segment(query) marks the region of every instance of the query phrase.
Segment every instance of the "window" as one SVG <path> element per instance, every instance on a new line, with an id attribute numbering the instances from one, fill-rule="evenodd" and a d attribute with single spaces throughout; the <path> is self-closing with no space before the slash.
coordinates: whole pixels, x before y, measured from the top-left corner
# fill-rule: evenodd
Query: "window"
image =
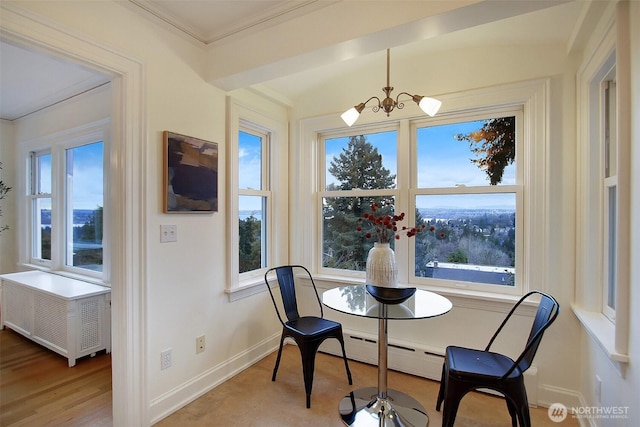
<path id="1" fill-rule="evenodd" d="M 231 301 L 265 290 L 263 279 L 266 268 L 287 262 L 288 250 L 288 209 L 287 120 L 286 111 L 274 107 L 269 109 L 269 113 L 247 105 L 238 99 L 228 98 L 228 151 L 227 164 L 228 217 L 231 221 L 227 236 L 229 244 L 228 259 L 229 284 L 226 291 Z"/>
<path id="2" fill-rule="evenodd" d="M 323 150 L 324 166 L 322 173 L 324 191 L 322 193 L 322 267 L 341 270 L 364 271 L 368 252 L 374 243 L 367 242 L 363 235 L 356 230 L 359 218 L 368 211 L 371 203 L 392 199 L 396 194 L 396 178 L 397 162 L 396 147 L 397 131 L 393 129 L 367 132 L 359 135 L 351 134 L 326 134 L 321 136 Z"/>
<path id="3" fill-rule="evenodd" d="M 516 257 L 522 232 L 516 225 L 522 190 L 516 171 L 517 122 L 521 122 L 521 110 L 515 110 L 506 115 L 483 115 L 472 120 L 458 116 L 436 125 L 426 122 L 411 122 L 411 141 L 398 139 L 398 128 L 363 127 L 359 133 L 326 133 L 320 135 L 324 167 L 322 171 L 322 253 L 321 266 L 326 269 L 361 271 L 365 269 L 367 254 L 374 242 L 357 230 L 360 216 L 369 211 L 371 203 L 391 203 L 396 211 L 411 212 L 411 226 L 423 226 L 430 232 L 418 233 L 409 242 L 393 241 L 392 245 L 410 245 L 411 260 L 409 280 L 418 283 L 436 283 L 441 286 L 476 287 L 486 290 L 491 285 L 515 288 L 517 279 Z M 414 171 L 413 186 L 398 181 L 397 170 L 402 167 Z M 398 158 L 398 145 L 415 146 L 405 152 L 405 158 Z"/>
<path id="4" fill-rule="evenodd" d="M 299 155 L 302 171 L 315 171 L 309 179 L 301 178 L 297 184 L 300 199 L 315 193 L 315 203 L 303 205 L 297 220 L 296 234 L 316 229 L 313 235 L 306 235 L 300 258 L 315 269 L 315 274 L 328 280 L 364 280 L 367 254 L 375 239 L 368 239 L 357 231 L 358 219 L 374 201 L 388 201 L 395 214 L 404 213 L 406 218 L 400 224 L 409 228 L 424 225 L 427 231 L 393 241 L 400 283 L 428 287 L 458 294 L 479 296 L 485 293 L 519 295 L 533 285 L 544 290 L 548 233 L 548 212 L 546 208 L 546 120 L 548 80 L 538 80 L 454 94 L 448 104 L 443 100 L 444 110 L 435 118 L 413 117 L 406 111 L 394 111 L 395 121 L 377 122 L 378 116 L 363 111 L 359 127 L 345 129 L 339 119 L 331 117 L 302 120 L 300 130 L 301 146 Z"/>
<path id="5" fill-rule="evenodd" d="M 65 149 L 65 173 L 66 177 L 64 189 L 66 198 L 65 208 L 65 266 L 74 267 L 103 272 L 103 227 L 104 187 L 104 145 L 102 141 L 92 143 Z"/>
<path id="6" fill-rule="evenodd" d="M 266 225 L 269 218 L 269 210 L 271 195 L 269 188 L 269 169 L 267 161 L 269 150 L 269 135 L 241 125 L 238 137 L 239 144 L 238 167 L 238 208 L 239 226 L 238 230 L 239 240 L 238 252 L 239 262 L 239 273 L 242 274 L 266 267 L 268 251 L 268 230 Z"/>
<path id="7" fill-rule="evenodd" d="M 602 156 L 603 166 L 602 170 L 603 208 L 603 227 L 605 231 L 604 240 L 604 267 L 602 309 L 604 315 L 612 321 L 615 321 L 616 292 L 617 284 L 617 154 L 617 146 L 616 125 L 617 121 L 616 104 L 615 66 L 608 75 L 602 86 L 602 125 L 603 129 L 602 136 Z"/>
<path id="8" fill-rule="evenodd" d="M 106 181 L 105 154 L 107 148 L 108 122 L 102 122 L 79 129 L 72 130 L 22 144 L 23 152 L 30 169 L 27 198 L 27 226 L 24 231 L 29 237 L 24 262 L 55 270 L 67 272 L 104 280 L 105 266 L 108 262 L 105 249 L 108 243 L 105 238 L 104 217 L 106 210 L 104 194 Z"/>
<path id="9" fill-rule="evenodd" d="M 581 106 L 578 116 L 578 211 L 576 254 L 576 301 L 572 309 L 589 335 L 610 359 L 621 374 L 623 370 L 620 364 L 629 362 L 630 292 L 631 254 L 631 122 L 631 83 L 628 10 L 628 4 L 623 2 L 608 10 L 608 25 L 593 45 L 593 51 L 588 52 L 578 74 L 578 99 Z"/>
<path id="10" fill-rule="evenodd" d="M 30 184 L 31 213 L 30 217 L 33 225 L 32 229 L 31 262 L 37 263 L 45 265 L 50 265 L 51 257 L 52 215 L 52 183 L 51 154 L 48 150 L 39 152 L 33 152 L 30 154 L 31 166 L 31 186 Z"/>
<path id="11" fill-rule="evenodd" d="M 436 283 L 440 285 L 473 288 L 486 290 L 494 285 L 515 289 L 522 279 L 516 262 L 522 255 L 522 222 L 518 220 L 522 215 L 522 187 L 517 168 L 520 151 L 517 146 L 521 138 L 520 125 L 522 118 L 521 109 L 496 114 L 489 111 L 472 118 L 463 116 L 443 120 L 442 124 L 430 122 L 416 123 L 412 128 L 416 146 L 411 166 L 415 173 L 411 211 L 416 213 L 415 226 L 426 224 L 430 232 L 416 234 L 413 243 L 413 277 L 417 283 Z"/>

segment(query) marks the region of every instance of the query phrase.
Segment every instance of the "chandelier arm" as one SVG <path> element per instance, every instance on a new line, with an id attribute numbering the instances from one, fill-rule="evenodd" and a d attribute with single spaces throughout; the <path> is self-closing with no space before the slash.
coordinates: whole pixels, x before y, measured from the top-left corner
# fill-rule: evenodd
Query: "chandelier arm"
<path id="1" fill-rule="evenodd" d="M 379 111 L 381 107 L 381 102 L 380 98 L 376 96 L 373 96 L 368 99 L 368 100 L 361 104 L 364 106 L 370 101 L 374 99 L 377 100 L 377 105 L 375 105 L 372 107 L 372 111 L 375 112 Z"/>
<path id="2" fill-rule="evenodd" d="M 404 102 L 401 102 L 399 99 L 401 95 L 407 95 L 413 99 L 415 97 L 411 94 L 406 92 L 400 92 L 396 97 L 396 108 L 400 109 L 404 108 Z"/>

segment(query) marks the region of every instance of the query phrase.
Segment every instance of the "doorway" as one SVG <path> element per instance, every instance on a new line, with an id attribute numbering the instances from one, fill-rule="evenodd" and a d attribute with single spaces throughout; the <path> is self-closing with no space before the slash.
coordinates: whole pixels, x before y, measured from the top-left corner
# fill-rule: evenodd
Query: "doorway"
<path id="1" fill-rule="evenodd" d="M 148 425 L 147 409 L 148 405 L 145 359 L 146 351 L 145 297 L 146 291 L 145 256 L 143 252 L 145 237 L 144 214 L 145 210 L 144 181 L 146 141 L 145 118 L 145 104 L 141 89 L 144 85 L 143 63 L 114 49 L 104 47 L 102 42 L 85 39 L 61 30 L 59 25 L 25 15 L 8 5 L 2 5 L 2 32 L 0 39 L 81 65 L 111 78 L 112 103 L 112 132 L 110 198 L 113 211 L 119 213 L 111 219 L 112 246 L 111 251 L 111 290 L 113 425 Z"/>

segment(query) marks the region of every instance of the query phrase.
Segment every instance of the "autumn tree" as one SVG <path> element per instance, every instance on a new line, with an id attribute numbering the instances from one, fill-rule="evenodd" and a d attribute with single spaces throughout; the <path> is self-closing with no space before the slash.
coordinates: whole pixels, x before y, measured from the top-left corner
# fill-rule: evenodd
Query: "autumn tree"
<path id="1" fill-rule="evenodd" d="M 360 270 L 364 270 L 368 251 L 372 244 L 356 231 L 358 220 L 369 208 L 373 202 L 382 203 L 385 197 L 329 197 L 324 199 L 323 212 L 323 266 L 333 268 Z M 375 147 L 366 140 L 365 135 L 351 136 L 347 145 L 338 156 L 331 161 L 328 171 L 338 182 L 327 186 L 327 191 L 349 190 L 360 189 L 364 190 L 390 188 L 395 185 L 395 176 L 383 166 L 382 156 Z"/>
<path id="2" fill-rule="evenodd" d="M 470 160 L 486 173 L 491 185 L 496 185 L 502 181 L 504 171 L 506 167 L 514 162 L 516 153 L 515 136 L 515 117 L 511 116 L 486 120 L 483 125 L 479 130 L 470 132 L 467 134 L 459 134 L 455 136 L 458 141 L 467 141 L 471 150 L 477 157 Z"/>

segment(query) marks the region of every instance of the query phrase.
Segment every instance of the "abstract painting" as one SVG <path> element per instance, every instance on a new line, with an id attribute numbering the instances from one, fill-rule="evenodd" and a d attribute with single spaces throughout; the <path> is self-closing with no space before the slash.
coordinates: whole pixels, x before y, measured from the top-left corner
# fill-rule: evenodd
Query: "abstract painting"
<path id="1" fill-rule="evenodd" d="M 164 213 L 205 213 L 218 211 L 218 144 L 187 136 L 165 131 L 163 135 L 164 143 L 164 185 L 165 189 L 164 206 Z"/>

